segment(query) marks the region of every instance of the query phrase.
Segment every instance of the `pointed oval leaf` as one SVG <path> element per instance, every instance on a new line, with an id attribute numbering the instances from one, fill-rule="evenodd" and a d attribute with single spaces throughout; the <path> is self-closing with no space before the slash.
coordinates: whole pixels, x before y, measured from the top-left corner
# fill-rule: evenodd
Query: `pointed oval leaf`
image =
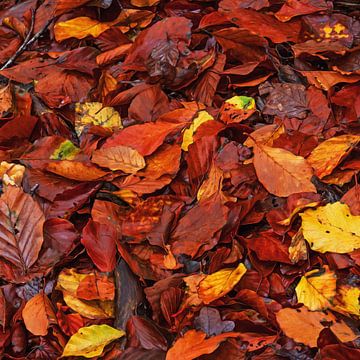
<path id="1" fill-rule="evenodd" d="M 349 207 L 345 204 L 341 204 L 339 201 L 316 209 L 309 209 L 300 215 L 302 219 L 302 229 L 304 238 L 308 241 L 312 250 L 323 253 L 327 252 L 342 253 L 347 253 L 359 248 L 360 248 L 360 216 L 353 216 L 350 212 Z"/>
<path id="2" fill-rule="evenodd" d="M 303 192 L 316 192 L 316 188 L 311 182 L 312 170 L 303 157 L 294 155 L 294 154 L 286 150 L 279 148 L 274 148 L 267 146 L 258 144 L 254 146 L 254 166 L 259 180 L 269 192 L 277 196 L 284 197 L 290 196 L 291 194 Z"/>
<path id="3" fill-rule="evenodd" d="M 62 357 L 73 356 L 81 356 L 89 358 L 101 355 L 104 349 L 104 347 L 113 341 L 125 335 L 125 332 L 121 330 L 118 330 L 110 326 L 104 324 L 102 325 L 94 325 L 80 328 L 76 334 L 72 335 L 65 347 L 63 352 Z"/>

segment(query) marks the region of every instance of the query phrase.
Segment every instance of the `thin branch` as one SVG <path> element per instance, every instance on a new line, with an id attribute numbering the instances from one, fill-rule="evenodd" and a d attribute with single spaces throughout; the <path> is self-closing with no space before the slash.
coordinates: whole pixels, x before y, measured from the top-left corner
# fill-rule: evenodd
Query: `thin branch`
<path id="1" fill-rule="evenodd" d="M 0 69 L 1 70 L 3 70 L 9 67 L 13 64 L 20 54 L 21 54 L 31 45 L 37 40 L 39 39 L 39 38 L 48 27 L 52 20 L 52 19 L 49 20 L 42 29 L 32 36 L 33 30 L 34 30 L 35 20 L 35 12 L 32 8 L 31 15 L 31 23 L 29 31 L 26 36 L 22 44 L 14 54 Z"/>

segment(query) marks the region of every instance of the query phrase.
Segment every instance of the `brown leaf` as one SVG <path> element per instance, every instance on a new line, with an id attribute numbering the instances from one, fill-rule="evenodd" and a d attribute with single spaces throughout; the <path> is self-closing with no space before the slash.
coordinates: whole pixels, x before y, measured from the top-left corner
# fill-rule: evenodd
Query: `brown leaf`
<path id="1" fill-rule="evenodd" d="M 1 257 L 7 260 L 24 273 L 26 273 L 29 269 L 37 260 L 43 241 L 43 226 L 45 219 L 44 215 L 39 206 L 30 195 L 26 194 L 22 189 L 14 186 L 7 186 L 0 198 L 0 225 L 1 229 L 0 242 Z"/>

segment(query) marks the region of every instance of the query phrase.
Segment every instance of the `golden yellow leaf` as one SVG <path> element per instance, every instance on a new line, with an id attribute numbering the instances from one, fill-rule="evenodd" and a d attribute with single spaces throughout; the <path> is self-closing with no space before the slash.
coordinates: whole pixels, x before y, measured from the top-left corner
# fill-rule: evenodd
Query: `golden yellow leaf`
<path id="1" fill-rule="evenodd" d="M 255 102 L 255 101 L 252 97 L 242 96 L 235 96 L 231 98 L 226 100 L 225 102 L 231 105 L 233 105 L 234 109 L 239 110 L 254 110 L 256 105 Z"/>
<path id="2" fill-rule="evenodd" d="M 210 169 L 207 179 L 204 180 L 199 189 L 197 193 L 197 197 L 198 201 L 207 199 L 209 198 L 216 193 L 220 192 L 221 190 L 222 183 L 223 179 L 223 174 L 222 170 L 217 167 L 213 164 L 211 168 Z"/>
<path id="3" fill-rule="evenodd" d="M 315 175 L 321 179 L 327 175 L 331 174 L 335 168 L 349 153 L 356 145 L 360 140 L 360 135 L 354 135 L 348 134 L 330 138 L 320 144 L 312 151 L 310 155 L 307 159 L 308 163 L 313 167 Z"/>
<path id="4" fill-rule="evenodd" d="M 110 25 L 106 23 L 102 23 L 97 20 L 92 19 L 88 17 L 78 17 L 63 22 L 59 22 L 55 24 L 54 28 L 54 32 L 56 41 L 60 42 L 69 38 L 73 37 L 78 39 L 82 39 L 90 35 L 96 38 L 102 33 L 110 28 Z"/>
<path id="5" fill-rule="evenodd" d="M 328 252 L 343 253 L 347 253 L 359 248 L 360 248 L 360 216 L 354 216 L 351 214 L 348 206 L 339 202 L 335 203 L 313 209 L 308 209 L 300 215 L 302 219 L 302 229 L 304 237 L 308 242 L 312 250 L 323 253 Z"/>
<path id="6" fill-rule="evenodd" d="M 232 290 L 234 286 L 238 283 L 247 270 L 244 264 L 240 263 L 237 268 L 223 269 L 212 274 L 206 276 L 199 284 L 198 294 L 200 299 L 206 304 L 208 304 L 217 299 L 222 297 Z"/>
<path id="7" fill-rule="evenodd" d="M 308 272 L 302 277 L 295 290 L 297 295 L 298 302 L 304 304 L 308 309 L 313 311 L 318 310 L 324 310 L 332 306 L 332 301 L 336 293 L 336 277 L 335 273 L 329 270 L 328 266 L 324 266 L 324 269 L 319 270 L 317 269 Z"/>
<path id="8" fill-rule="evenodd" d="M 328 324 L 332 332 L 343 342 L 354 340 L 357 336 L 345 322 L 339 319 L 336 319 L 334 315 L 329 312 L 326 314 L 319 311 L 312 312 L 305 307 L 302 307 L 297 309 L 285 308 L 276 313 L 276 319 L 285 335 L 293 339 L 297 342 L 302 343 L 311 347 L 317 347 L 317 340 L 321 331 L 327 326 L 322 324 Z"/>
<path id="9" fill-rule="evenodd" d="M 360 288 L 343 285 L 338 288 L 337 295 L 334 300 L 334 305 L 332 309 L 338 312 L 342 313 L 346 315 L 350 314 L 360 317 L 360 303 L 359 299 L 360 295 Z"/>
<path id="10" fill-rule="evenodd" d="M 75 103 L 75 126 L 77 134 L 80 135 L 84 127 L 89 124 L 96 125 L 111 129 L 115 129 L 122 128 L 121 118 L 119 113 L 112 107 L 103 107 L 102 103 L 98 102 L 90 102 L 86 103 Z"/>
<path id="11" fill-rule="evenodd" d="M 62 357 L 73 356 L 90 358 L 101 355 L 104 349 L 104 347 L 113 341 L 125 335 L 124 331 L 116 329 L 108 325 L 102 324 L 104 325 L 93 325 L 86 327 L 81 328 L 73 335 L 71 337 L 67 343 L 63 351 Z"/>
<path id="12" fill-rule="evenodd" d="M 259 180 L 270 193 L 283 198 L 295 193 L 306 192 L 316 192 L 316 189 L 310 180 L 312 176 L 312 169 L 303 157 L 294 155 L 294 154 L 286 150 L 279 148 L 274 148 L 257 143 L 254 147 L 254 167 Z"/>
<path id="13" fill-rule="evenodd" d="M 134 174 L 141 169 L 143 169 L 146 165 L 144 157 L 136 150 L 126 146 L 118 145 L 118 146 L 101 149 L 94 152 L 92 156 L 92 161 L 100 166 L 108 168 L 112 170 L 120 170 L 126 173 L 130 174 Z"/>
<path id="14" fill-rule="evenodd" d="M 48 331 L 48 326 L 52 323 L 56 323 L 56 317 L 52 308 L 50 301 L 44 293 L 39 293 L 29 300 L 25 305 L 22 311 L 22 316 L 26 327 L 33 335 L 43 336 L 47 335 Z"/>
<path id="15" fill-rule="evenodd" d="M 181 147 L 183 151 L 188 151 L 188 147 L 193 143 L 193 136 L 196 131 L 199 127 L 202 124 L 208 121 L 214 120 L 214 119 L 208 112 L 204 111 L 200 111 L 197 116 L 193 121 L 189 128 L 186 129 L 183 134 L 183 139 Z"/>
<path id="16" fill-rule="evenodd" d="M 101 319 L 110 318 L 114 317 L 114 313 L 112 305 L 114 303 L 111 301 L 91 301 L 81 300 L 76 297 L 66 293 L 67 292 L 63 292 L 63 297 L 66 304 L 68 306 L 73 310 L 83 316 L 90 319 Z"/>
<path id="17" fill-rule="evenodd" d="M 85 279 L 88 275 L 89 274 L 82 274 L 78 273 L 73 269 L 65 269 L 63 270 L 62 270 L 58 277 L 56 289 L 61 291 L 65 291 L 67 293 L 71 295 L 76 296 L 77 290 L 81 281 Z"/>
<path id="18" fill-rule="evenodd" d="M 25 171 L 25 167 L 21 165 L 12 163 L 9 163 L 3 160 L 0 164 L 0 178 L 3 184 L 8 185 L 13 185 L 20 186 L 22 181 L 23 176 Z"/>

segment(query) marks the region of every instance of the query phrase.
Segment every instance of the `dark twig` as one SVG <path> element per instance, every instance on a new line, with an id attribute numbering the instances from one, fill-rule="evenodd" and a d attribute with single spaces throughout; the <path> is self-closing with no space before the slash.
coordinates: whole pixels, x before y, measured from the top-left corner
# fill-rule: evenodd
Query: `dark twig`
<path id="1" fill-rule="evenodd" d="M 44 27 L 35 34 L 32 37 L 33 29 L 34 31 L 35 19 L 35 11 L 32 9 L 31 23 L 30 28 L 22 44 L 14 54 L 0 69 L 1 70 L 3 70 L 11 66 L 20 54 L 21 54 L 31 45 L 37 40 L 39 39 L 39 38 L 48 27 L 52 20 L 52 19 L 47 22 Z"/>

